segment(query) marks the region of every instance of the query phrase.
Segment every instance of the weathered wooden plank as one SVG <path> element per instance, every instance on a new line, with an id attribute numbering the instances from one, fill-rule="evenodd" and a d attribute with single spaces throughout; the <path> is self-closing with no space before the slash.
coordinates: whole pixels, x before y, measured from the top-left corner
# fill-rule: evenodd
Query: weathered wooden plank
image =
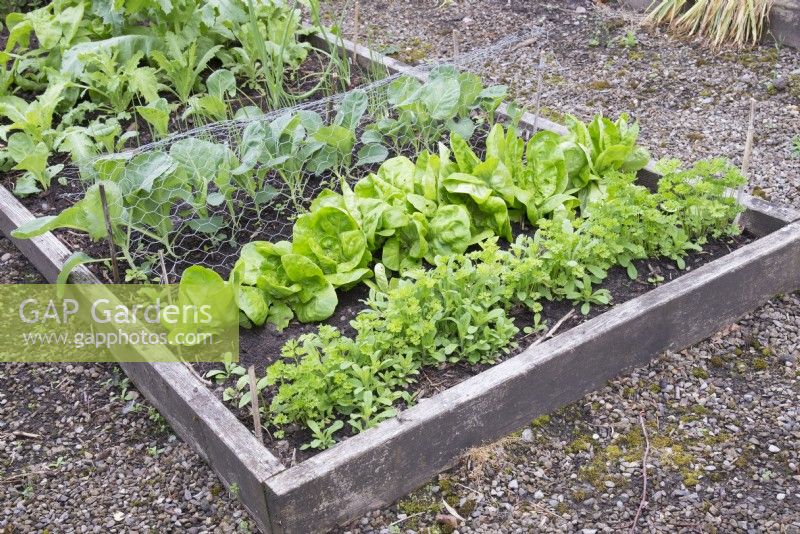
<path id="1" fill-rule="evenodd" d="M 127 363 L 119 364 L 139 390 L 164 417 L 179 436 L 191 446 L 205 459 L 228 486 L 238 485 L 240 499 L 264 532 L 269 532 L 268 510 L 262 481 L 284 468 L 277 458 L 264 448 L 249 431 L 184 364 L 175 362 L 165 363 Z M 70 251 L 52 232 L 31 240 L 17 240 L 10 237 L 10 232 L 34 217 L 6 188 L 0 186 L 0 228 L 50 282 L 54 283 Z M 71 280 L 75 283 L 101 283 L 84 265 L 72 271 Z"/>
<path id="2" fill-rule="evenodd" d="M 452 464 L 463 450 L 497 438 L 597 388 L 626 368 L 644 364 L 664 351 L 681 349 L 705 338 L 775 294 L 800 289 L 800 223 L 793 223 L 759 240 L 595 318 L 410 408 L 397 418 L 385 422 L 267 480 L 274 532 L 311 532 L 390 503 Z"/>

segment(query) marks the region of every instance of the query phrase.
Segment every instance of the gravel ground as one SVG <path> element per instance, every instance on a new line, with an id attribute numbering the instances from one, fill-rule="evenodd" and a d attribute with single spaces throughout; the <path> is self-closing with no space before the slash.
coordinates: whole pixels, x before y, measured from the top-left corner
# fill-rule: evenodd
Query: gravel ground
<path id="1" fill-rule="evenodd" d="M 55 365 L 15 364 L 0 365 L 0 533 L 9 534 L 19 532 L 250 532 L 254 527 L 246 513 L 200 457 L 174 435 L 159 415 L 133 390 L 119 368 L 111 364 Z M 43 279 L 7 239 L 0 237 L 0 283 L 46 283 Z"/>
<path id="2" fill-rule="evenodd" d="M 630 528 L 642 496 L 642 462 L 647 450 L 648 491 L 639 526 L 650 531 L 800 531 L 800 398 L 799 369 L 800 297 L 796 294 L 779 297 L 709 340 L 615 379 L 608 386 L 496 443 L 470 452 L 461 464 L 389 508 L 367 515 L 344 529 L 356 532 L 445 532 L 610 531 Z M 361 2 L 363 30 L 372 44 L 410 61 L 445 55 L 452 47 L 452 28 L 459 29 L 461 50 L 483 45 L 523 25 L 540 25 L 547 33 L 547 66 L 541 111 L 556 121 L 568 112 L 585 119 L 600 109 L 610 116 L 628 110 L 642 123 L 642 141 L 658 156 L 675 153 L 688 160 L 722 154 L 738 159 L 743 144 L 749 94 L 759 101 L 751 182 L 757 194 L 800 207 L 799 159 L 791 156 L 790 140 L 800 133 L 800 77 L 791 75 L 800 65 L 800 52 L 770 46 L 742 53 L 723 52 L 713 57 L 693 44 L 670 41 L 635 26 L 634 21 L 618 10 L 567 0 L 547 2 L 454 0 L 452 7 L 433 8 L 433 2 Z M 113 365 L 41 366 L 14 364 L 0 368 L 0 528 L 6 531 L 230 531 L 251 529 L 244 512 L 200 458 L 177 440 L 141 398 L 124 399 L 130 391 Z M 509 84 L 518 101 L 530 105 L 534 98 L 536 57 L 529 48 L 493 58 L 488 79 Z M 43 281 L 6 239 L 0 239 L 0 284 Z M 466 521 L 455 519 L 446 506 L 454 508 Z"/>

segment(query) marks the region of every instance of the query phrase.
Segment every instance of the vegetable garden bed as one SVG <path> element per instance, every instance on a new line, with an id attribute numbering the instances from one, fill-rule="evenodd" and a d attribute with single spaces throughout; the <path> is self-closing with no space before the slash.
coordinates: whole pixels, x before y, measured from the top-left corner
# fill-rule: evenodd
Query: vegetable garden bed
<path id="1" fill-rule="evenodd" d="M 567 325 L 551 339 L 532 344 L 514 356 L 417 403 L 389 419 L 293 466 L 257 441 L 246 426 L 183 364 L 121 364 L 141 392 L 158 408 L 180 436 L 195 447 L 228 485 L 237 485 L 241 499 L 264 532 L 314 532 L 353 518 L 366 511 L 392 502 L 453 463 L 463 451 L 503 435 L 597 387 L 629 366 L 642 365 L 665 350 L 677 350 L 703 339 L 773 295 L 800 288 L 800 214 L 744 195 L 741 223 L 749 235 L 729 254 L 722 243 L 715 248 L 722 256 L 689 271 L 682 276 L 616 306 L 568 330 Z M 49 281 L 55 281 L 71 251 L 49 232 L 32 240 L 13 240 Z M 33 218 L 31 213 L 3 187 L 0 191 L 0 227 L 6 235 Z M 391 71 L 405 71 L 406 67 L 349 43 L 345 45 L 360 63 L 378 62 Z M 97 277 L 82 265 L 72 272 L 74 282 L 97 283 Z M 647 169 L 639 172 L 639 183 L 653 187 L 659 176 Z M 534 129 L 534 117 L 524 113 L 519 129 Z M 538 127 L 559 131 L 558 126 L 538 118 Z"/>

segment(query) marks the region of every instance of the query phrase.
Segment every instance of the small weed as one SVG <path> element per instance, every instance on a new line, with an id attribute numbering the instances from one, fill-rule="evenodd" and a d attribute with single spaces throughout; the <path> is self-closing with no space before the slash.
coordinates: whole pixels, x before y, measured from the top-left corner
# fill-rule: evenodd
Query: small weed
<path id="1" fill-rule="evenodd" d="M 156 409 L 152 407 L 148 407 L 148 419 L 155 424 L 158 432 L 164 432 L 168 430 L 168 425 L 166 421 L 160 413 Z"/>
<path id="2" fill-rule="evenodd" d="M 792 151 L 794 156 L 800 158 L 800 136 L 796 136 L 792 141 Z"/>
<path id="3" fill-rule="evenodd" d="M 620 38 L 620 44 L 624 47 L 630 49 L 635 48 L 638 44 L 638 40 L 634 32 L 630 30 L 626 32 L 625 36 Z"/>
<path id="4" fill-rule="evenodd" d="M 411 498 L 407 500 L 401 501 L 398 504 L 398 508 L 404 513 L 410 516 L 410 515 L 422 513 L 437 513 L 440 509 L 441 505 L 433 500 Z"/>
<path id="5" fill-rule="evenodd" d="M 592 82 L 587 85 L 590 89 L 599 91 L 606 90 L 611 88 L 611 83 L 606 80 L 597 80 Z"/>
<path id="6" fill-rule="evenodd" d="M 699 470 L 691 469 L 684 469 L 681 473 L 682 478 L 683 482 L 686 487 L 692 487 L 696 486 L 699 482 L 701 473 Z"/>
<path id="7" fill-rule="evenodd" d="M 32 482 L 28 482 L 21 492 L 21 494 L 24 498 L 28 498 L 32 496 L 34 492 L 34 485 Z"/>
<path id="8" fill-rule="evenodd" d="M 591 448 L 591 443 L 589 437 L 585 436 L 580 436 L 567 445 L 566 451 L 570 454 L 574 454 L 580 452 L 588 452 Z"/>
<path id="9" fill-rule="evenodd" d="M 751 195 L 765 200 L 769 200 L 766 193 L 761 187 L 757 186 L 754 186 L 751 192 Z"/>
<path id="10" fill-rule="evenodd" d="M 549 74 L 543 76 L 543 82 L 550 85 L 561 85 L 565 83 L 565 78 L 558 74 Z"/>
<path id="11" fill-rule="evenodd" d="M 241 491 L 240 486 L 236 483 L 232 483 L 228 488 L 229 495 L 235 498 L 239 497 Z"/>
<path id="12" fill-rule="evenodd" d="M 433 46 L 429 43 L 425 42 L 418 38 L 414 37 L 406 41 L 399 52 L 395 56 L 399 60 L 405 63 L 416 64 L 424 60 L 429 56 L 433 49 Z"/>

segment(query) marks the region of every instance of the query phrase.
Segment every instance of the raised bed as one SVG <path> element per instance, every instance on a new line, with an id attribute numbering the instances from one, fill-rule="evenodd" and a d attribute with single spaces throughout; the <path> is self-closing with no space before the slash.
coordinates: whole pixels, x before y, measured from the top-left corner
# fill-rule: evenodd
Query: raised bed
<path id="1" fill-rule="evenodd" d="M 179 363 L 122 363 L 123 370 L 152 404 L 164 415 L 178 435 L 198 451 L 227 485 L 237 485 L 239 497 L 262 531 L 279 533 L 319 531 L 354 518 L 368 510 L 387 505 L 453 464 L 465 450 L 495 439 L 599 387 L 626 368 L 644 364 L 666 350 L 678 350 L 703 339 L 776 294 L 800 289 L 800 213 L 745 195 L 742 225 L 758 239 L 723 257 L 560 334 L 418 404 L 374 428 L 350 438 L 292 467 L 282 464 L 188 368 Z M 52 283 L 70 252 L 52 233 L 32 240 L 12 240 Z M 6 234 L 34 216 L 5 189 L 0 187 L 0 229 Z M 378 62 L 392 72 L 405 72 L 424 78 L 420 72 L 346 41 L 347 49 L 359 63 Z M 78 267 L 71 276 L 73 282 L 100 283 L 88 269 Z M 659 176 L 647 169 L 639 176 L 641 183 L 653 185 Z M 538 128 L 564 131 L 559 125 L 538 118 Z M 526 113 L 520 127 L 533 129 L 535 117 Z"/>

